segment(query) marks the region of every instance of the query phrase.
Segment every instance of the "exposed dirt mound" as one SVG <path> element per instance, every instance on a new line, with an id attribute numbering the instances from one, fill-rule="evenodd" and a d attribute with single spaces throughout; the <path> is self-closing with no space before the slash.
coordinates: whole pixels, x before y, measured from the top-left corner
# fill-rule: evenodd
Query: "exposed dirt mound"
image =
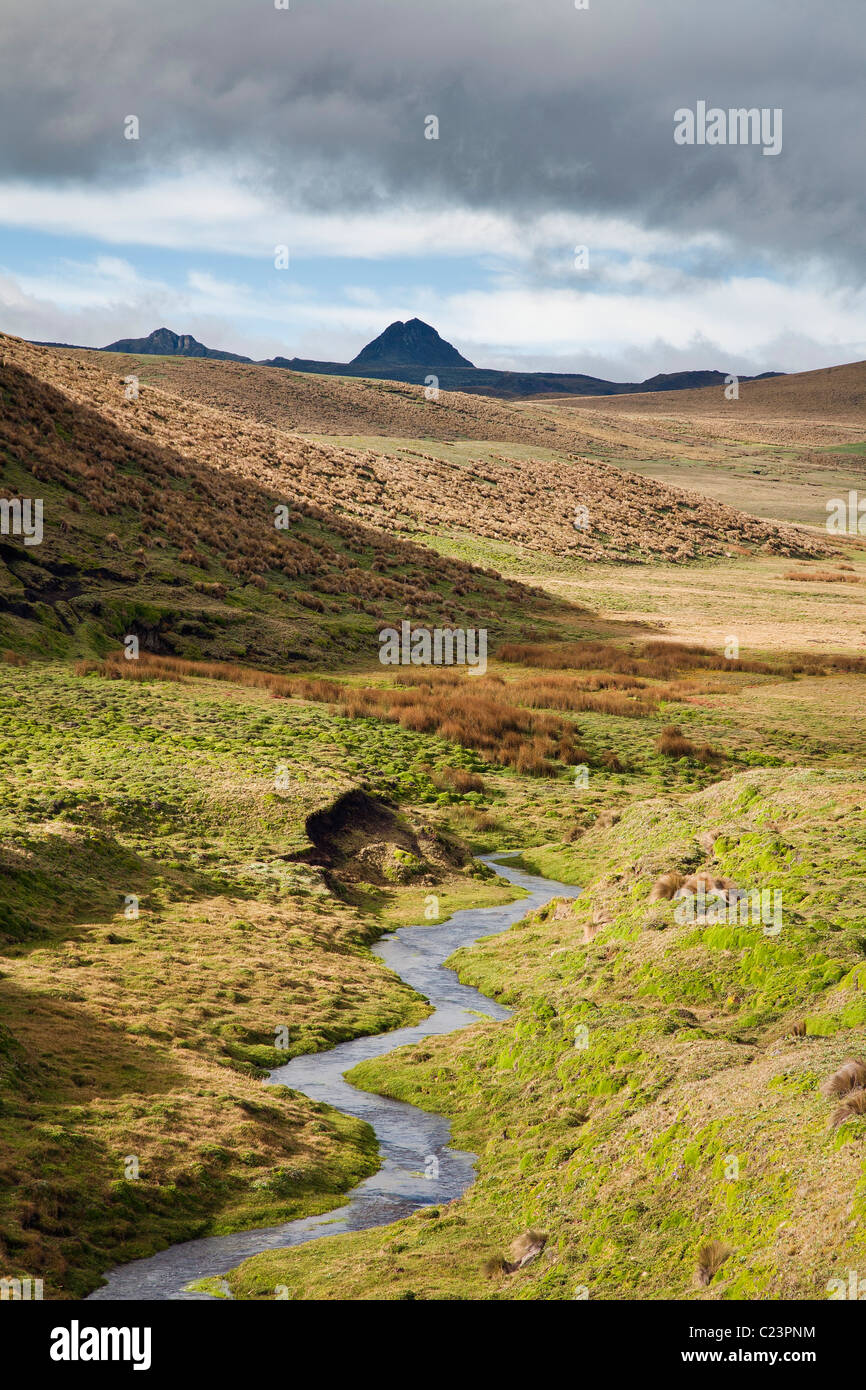
<path id="1" fill-rule="evenodd" d="M 331 806 L 313 813 L 306 821 L 306 833 L 314 848 L 308 856 L 309 861 L 323 867 L 343 882 L 364 882 L 382 885 L 407 882 L 434 883 L 443 869 L 453 869 L 469 862 L 468 853 L 429 828 L 411 824 L 394 803 L 374 797 L 357 787 L 341 795 Z"/>

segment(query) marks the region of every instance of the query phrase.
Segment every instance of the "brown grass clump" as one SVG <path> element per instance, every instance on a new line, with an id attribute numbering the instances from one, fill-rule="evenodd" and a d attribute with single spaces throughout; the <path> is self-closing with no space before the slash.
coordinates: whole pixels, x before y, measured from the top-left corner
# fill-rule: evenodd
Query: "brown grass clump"
<path id="1" fill-rule="evenodd" d="M 473 792 L 484 792 L 485 784 L 481 776 L 461 768 L 449 768 L 440 769 L 430 777 L 433 782 L 440 790 L 450 789 L 462 794 Z"/>
<path id="2" fill-rule="evenodd" d="M 527 1230 L 513 1241 L 509 1249 L 509 1258 L 505 1266 L 505 1272 L 511 1273 L 525 1266 L 541 1254 L 547 1242 L 547 1235 L 533 1230 Z"/>
<path id="3" fill-rule="evenodd" d="M 99 675 L 110 679 L 143 680 L 163 679 L 181 682 L 188 679 L 212 679 L 266 690 L 275 698 L 299 698 L 332 703 L 343 697 L 346 688 L 333 681 L 300 677 L 289 677 L 234 663 L 197 661 L 142 652 L 136 660 L 128 660 L 119 653 L 103 660 L 87 659 L 74 663 L 74 673 L 79 676 Z"/>
<path id="4" fill-rule="evenodd" d="M 721 761 L 724 756 L 721 752 L 705 741 L 696 747 L 694 755 L 695 759 L 703 764 L 708 765 Z"/>
<path id="5" fill-rule="evenodd" d="M 521 703 L 534 708 L 597 712 L 626 717 L 644 717 L 653 713 L 659 704 L 655 691 L 645 695 L 628 694 L 605 690 L 595 693 L 586 689 L 583 682 L 560 678 L 538 677 L 513 683 L 509 688 L 510 694 Z M 633 687 L 640 684 L 630 680 L 627 684 Z"/>
<path id="6" fill-rule="evenodd" d="M 712 1240 L 701 1247 L 697 1254 L 697 1264 L 696 1275 L 698 1286 L 706 1286 L 710 1284 L 715 1276 L 734 1251 L 722 1241 Z"/>
<path id="7" fill-rule="evenodd" d="M 674 758 L 687 757 L 693 757 L 696 751 L 695 746 L 687 739 L 679 725 L 671 725 L 664 728 L 657 739 L 655 745 L 656 751 L 665 756 Z"/>
<path id="8" fill-rule="evenodd" d="M 741 894 L 737 885 L 733 880 L 722 877 L 717 877 L 706 871 L 702 871 L 696 874 L 688 876 L 684 881 L 681 891 L 682 895 L 703 893 L 706 898 L 712 897 L 730 902 L 736 902 Z"/>
<path id="9" fill-rule="evenodd" d="M 683 875 L 677 871 L 670 871 L 657 879 L 650 893 L 650 901 L 670 900 L 682 886 L 685 880 Z"/>
<path id="10" fill-rule="evenodd" d="M 683 880 L 682 888 L 685 893 L 695 894 L 702 890 L 706 893 L 713 892 L 720 880 L 716 880 L 714 876 L 706 871 L 701 871 L 688 876 Z"/>
<path id="11" fill-rule="evenodd" d="M 827 569 L 803 570 L 794 570 L 786 572 L 783 577 L 789 581 L 812 582 L 833 582 L 860 583 L 859 577 L 855 574 L 841 572 L 844 567 L 840 566 L 838 571 L 832 571 Z"/>
<path id="12" fill-rule="evenodd" d="M 304 607 L 313 611 L 321 613 L 326 612 L 326 606 L 322 599 L 317 596 L 301 590 L 296 590 L 293 595 L 294 599 Z"/>
<path id="13" fill-rule="evenodd" d="M 553 759 L 562 754 L 564 761 L 581 760 L 580 751 L 573 746 L 571 728 L 549 715 L 535 713 L 511 702 L 511 689 L 505 683 L 426 670 L 400 680 L 410 688 L 390 687 L 354 688 L 344 696 L 340 711 L 350 717 L 372 717 L 392 721 L 417 732 L 430 733 L 484 754 L 490 761 L 514 767 L 527 775 L 548 777 L 557 774 Z"/>
<path id="14" fill-rule="evenodd" d="M 590 761 L 590 756 L 586 749 L 574 743 L 572 734 L 569 730 L 560 739 L 556 747 L 556 755 L 562 762 L 568 766 L 588 765 Z"/>
<path id="15" fill-rule="evenodd" d="M 476 807 L 466 807 L 464 814 L 471 828 L 479 832 L 487 832 L 501 829 L 499 820 L 493 815 L 488 812 L 480 810 Z"/>
<path id="16" fill-rule="evenodd" d="M 866 1087 L 866 1063 L 857 1059 L 849 1058 L 840 1067 L 821 1087 L 822 1093 L 827 1097 L 844 1095 L 849 1091 Z"/>
<path id="17" fill-rule="evenodd" d="M 709 744 L 704 742 L 696 746 L 685 736 L 679 725 L 669 725 L 663 729 L 655 742 L 655 750 L 664 756 L 677 759 L 687 757 L 708 765 L 718 761 L 724 756 Z"/>
<path id="18" fill-rule="evenodd" d="M 519 749 L 514 764 L 517 771 L 530 776 L 552 777 L 556 776 L 556 768 L 553 763 L 532 747 L 524 745 Z"/>
<path id="19" fill-rule="evenodd" d="M 850 1119 L 866 1115 L 866 1089 L 858 1089 L 850 1092 L 834 1113 L 831 1124 L 832 1128 L 836 1128 Z"/>
<path id="20" fill-rule="evenodd" d="M 544 1249 L 548 1238 L 546 1234 L 532 1230 L 528 1230 L 515 1239 L 510 1246 L 507 1259 L 497 1258 L 487 1261 L 482 1271 L 489 1276 L 498 1273 L 511 1274 L 524 1267 L 538 1257 Z"/>
<path id="21" fill-rule="evenodd" d="M 733 902 L 739 898 L 739 889 L 733 880 L 721 877 L 717 877 L 708 871 L 703 870 L 683 878 L 675 892 L 675 896 L 696 895 L 701 893 L 706 897 L 711 897 Z"/>

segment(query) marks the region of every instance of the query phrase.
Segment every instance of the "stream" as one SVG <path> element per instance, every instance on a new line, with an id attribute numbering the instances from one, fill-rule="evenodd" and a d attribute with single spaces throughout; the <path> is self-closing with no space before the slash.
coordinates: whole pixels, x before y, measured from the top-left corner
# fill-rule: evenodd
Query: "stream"
<path id="1" fill-rule="evenodd" d="M 211 1296 L 187 1290 L 187 1285 L 208 1276 L 219 1276 L 246 1259 L 265 1250 L 298 1245 L 325 1236 L 390 1224 L 422 1207 L 446 1203 L 461 1195 L 474 1181 L 476 1155 L 450 1148 L 450 1121 L 402 1102 L 356 1089 L 342 1075 L 358 1063 L 434 1035 L 449 1033 L 476 1022 L 480 1015 L 503 1021 L 510 1011 L 459 980 L 442 962 L 459 948 L 506 929 L 555 896 L 575 897 L 580 890 L 497 862 L 502 854 L 479 856 L 503 878 L 528 890 L 528 895 L 508 904 L 458 911 L 443 924 L 403 927 L 380 938 L 372 952 L 428 1001 L 435 1012 L 416 1025 L 344 1042 L 327 1051 L 299 1056 L 271 1072 L 264 1084 L 281 1084 L 368 1122 L 376 1132 L 382 1161 L 380 1169 L 349 1192 L 344 1205 L 321 1214 L 277 1225 L 187 1241 L 109 1271 L 107 1283 L 88 1297 L 92 1300 L 202 1300 Z"/>

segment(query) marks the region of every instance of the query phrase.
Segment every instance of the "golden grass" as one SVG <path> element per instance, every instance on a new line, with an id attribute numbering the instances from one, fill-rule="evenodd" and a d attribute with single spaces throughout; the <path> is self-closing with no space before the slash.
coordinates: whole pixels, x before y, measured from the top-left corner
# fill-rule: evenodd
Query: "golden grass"
<path id="1" fill-rule="evenodd" d="M 354 689 L 344 698 L 340 711 L 353 718 L 373 717 L 396 723 L 417 732 L 438 734 L 441 738 L 481 752 L 492 761 L 531 775 L 552 776 L 556 771 L 552 757 L 573 765 L 583 760 L 582 752 L 573 744 L 574 730 L 551 716 L 535 714 L 513 702 L 501 692 L 506 688 L 496 682 L 477 690 L 475 682 L 462 688 L 431 674 L 425 682 L 418 680 L 409 690 L 389 687 Z"/>
<path id="2" fill-rule="evenodd" d="M 856 583 L 862 582 L 856 574 L 842 572 L 842 567 L 836 571 L 826 569 L 804 570 L 795 570 L 787 571 L 783 576 L 785 580 L 804 582 L 833 582 Z"/>
<path id="3" fill-rule="evenodd" d="M 705 647 L 673 642 L 650 641 L 624 649 L 613 644 L 590 641 L 583 643 L 503 643 L 496 654 L 500 660 L 540 668 L 567 670 L 604 667 L 614 672 L 669 681 L 683 672 L 692 670 L 731 671 L 786 677 L 797 675 L 820 675 L 832 672 L 866 672 L 866 658 L 831 654 L 820 657 L 807 653 L 793 652 L 770 662 L 751 659 L 727 658 L 721 652 Z"/>
<path id="4" fill-rule="evenodd" d="M 722 755 L 706 743 L 696 746 L 685 736 L 679 725 L 669 725 L 662 730 L 655 743 L 656 751 L 664 756 L 676 759 L 687 757 L 704 763 L 711 764 L 719 760 Z"/>
<path id="5" fill-rule="evenodd" d="M 81 676 L 98 675 L 109 679 L 142 680 L 161 679 L 179 681 L 190 679 L 210 679 L 267 690 L 272 696 L 279 698 L 295 697 L 320 701 L 336 701 L 344 692 L 344 687 L 333 681 L 296 676 L 289 677 L 236 663 L 200 661 L 141 652 L 137 659 L 129 660 L 119 653 L 102 660 L 86 659 L 74 663 L 75 674 Z"/>
<path id="6" fill-rule="evenodd" d="M 827 539 L 750 517 L 732 507 L 580 456 L 575 432 L 566 430 L 557 441 L 563 454 L 555 469 L 543 459 L 477 459 L 464 466 L 423 451 L 410 458 L 313 442 L 290 430 L 250 418 L 259 374 L 275 370 L 282 389 L 291 389 L 293 374 L 275 369 L 255 368 L 242 401 L 243 414 L 230 413 L 221 399 L 219 409 L 149 386 L 133 401 L 125 400 L 115 358 L 40 348 L 0 335 L 4 358 L 87 406 L 152 449 L 178 451 L 188 462 L 260 489 L 279 492 L 295 506 L 321 509 L 395 533 L 466 531 L 468 518 L 473 534 L 577 559 L 665 558 L 678 561 L 728 553 L 737 545 L 794 557 L 827 554 Z M 555 442 L 544 417 L 476 397 L 466 397 L 447 433 L 451 438 L 460 419 L 474 419 L 481 438 Z M 157 512 L 177 544 L 199 555 L 204 538 L 192 524 L 184 525 L 183 493 L 174 487 L 141 496 L 143 513 Z M 423 388 L 367 385 L 362 388 L 378 407 L 399 398 L 416 421 L 441 418 L 424 408 Z M 104 464 L 93 455 L 80 470 L 97 491 L 91 503 L 110 506 Z M 275 547 L 300 575 L 294 552 L 260 523 L 256 547 L 265 559 Z M 260 574 L 247 545 L 237 559 L 244 575 Z M 312 378 L 316 395 L 326 400 L 334 387 L 332 378 Z M 588 509 L 589 526 L 575 529 L 575 503 Z M 395 421 L 379 421 L 379 433 L 395 433 Z M 220 380 L 229 363 L 217 363 Z M 179 509 L 173 523 L 165 510 Z M 374 588 L 378 577 L 364 573 Z M 196 373 L 188 363 L 181 371 Z"/>

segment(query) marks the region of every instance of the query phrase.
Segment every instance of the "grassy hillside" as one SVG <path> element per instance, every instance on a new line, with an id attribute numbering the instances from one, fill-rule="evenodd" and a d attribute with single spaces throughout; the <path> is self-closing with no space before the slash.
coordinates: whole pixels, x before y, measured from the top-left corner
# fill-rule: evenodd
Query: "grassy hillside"
<path id="1" fill-rule="evenodd" d="M 355 652 L 375 659 L 378 628 L 405 616 L 439 625 L 485 625 L 495 632 L 516 632 L 535 617 L 543 622 L 563 608 L 545 596 L 464 563 L 455 563 L 305 501 L 273 471 L 256 480 L 223 468 L 211 450 L 199 454 L 164 418 L 162 442 L 144 418 L 134 430 L 6 361 L 0 368 L 2 486 L 5 497 L 38 497 L 44 500 L 44 541 L 31 547 L 12 535 L 0 541 L 0 641 L 39 654 L 104 653 L 135 632 L 148 650 L 272 663 L 323 662 Z M 289 512 L 286 529 L 276 529 L 277 506 Z"/>
<path id="2" fill-rule="evenodd" d="M 441 796 L 453 808 L 475 804 L 452 789 L 445 798 L 434 780 L 458 774 L 467 755 L 422 735 L 353 725 L 305 703 L 271 699 L 266 690 L 214 682 L 115 681 L 76 676 L 66 667 L 0 665 L 0 729 L 6 773 L 0 803 L 0 1255 L 4 1270 L 44 1276 L 47 1298 L 85 1294 L 109 1265 L 201 1233 L 264 1224 L 325 1209 L 378 1164 L 369 1128 L 286 1090 L 262 1091 L 258 1077 L 291 1056 L 423 1018 L 428 1006 L 368 953 L 390 913 L 415 909 L 434 883 L 445 911 L 467 897 L 494 902 L 511 893 L 477 878 L 463 848 L 439 834 L 432 815 Z M 319 852 L 307 829 L 311 817 L 363 782 L 372 807 L 364 861 Z M 127 1159 L 138 1160 L 138 1177 L 129 1178 Z"/>
<path id="3" fill-rule="evenodd" d="M 0 1234 L 7 1265 L 45 1277 L 49 1298 L 83 1292 L 107 1265 L 199 1233 L 264 1223 L 325 1208 L 376 1164 L 368 1131 L 294 1095 L 261 1096 L 256 1077 L 289 1056 L 424 1016 L 425 1005 L 367 954 L 367 945 L 385 923 L 417 920 L 434 885 L 443 917 L 456 907 L 499 900 L 508 890 L 474 876 L 465 848 L 533 847 L 542 866 L 584 882 L 608 849 L 601 829 L 606 815 L 638 816 L 636 837 L 648 844 L 645 807 L 695 794 L 731 797 L 746 768 L 770 765 L 781 780 L 805 757 L 822 765 L 862 766 L 863 747 L 849 732 L 861 696 L 850 658 L 800 676 L 778 659 L 738 671 L 719 669 L 719 658 L 661 647 L 581 646 L 583 669 L 561 670 L 549 662 L 577 659 L 563 643 L 516 646 L 488 675 L 449 685 L 442 712 L 437 689 L 379 672 L 319 682 L 145 656 L 137 663 L 0 665 L 6 781 L 0 812 L 3 1052 L 4 1083 L 0 1135 L 4 1182 Z M 531 928 L 503 969 L 509 982 L 536 990 Z M 808 700 L 780 717 L 778 692 L 803 686 Z M 661 735 L 676 720 L 688 744 L 669 750 Z M 589 766 L 588 786 L 578 789 L 573 769 L 578 750 Z M 537 957 L 544 992 L 552 945 Z M 316 812 L 344 806 L 323 831 Z M 816 725 L 809 699 L 826 709 L 825 727 Z M 138 1180 L 124 1175 L 130 1155 L 141 1164 Z M 139 916 L 125 915 L 130 897 L 138 898 Z M 276 1048 L 276 1029 L 286 1026 L 285 1048 Z M 502 987 L 486 972 L 481 987 Z"/>
<path id="4" fill-rule="evenodd" d="M 738 400 L 727 400 L 722 387 L 695 391 L 547 402 L 547 408 L 563 425 L 570 423 L 595 437 L 588 451 L 601 458 L 623 460 L 629 469 L 666 484 L 692 490 L 760 517 L 812 527 L 827 537 L 828 501 L 866 490 L 866 362 L 758 381 L 740 383 Z M 845 537 L 863 550 L 864 537 Z"/>
<path id="5" fill-rule="evenodd" d="M 228 369 L 213 371 L 211 362 L 191 359 L 112 355 L 111 367 L 119 373 L 138 372 L 142 381 L 174 395 L 256 422 L 296 433 L 332 434 L 388 434 L 405 438 L 501 440 L 535 445 L 544 434 L 551 436 L 544 442 L 568 452 L 579 451 L 587 442 L 578 420 L 558 420 L 550 411 L 525 410 L 500 400 L 443 389 L 437 402 L 427 401 L 423 386 L 396 381 L 321 375 L 255 365 L 245 366 L 230 364 Z"/>
<path id="6" fill-rule="evenodd" d="M 135 401 L 125 400 L 121 376 L 110 373 L 101 354 L 59 353 L 4 338 L 5 355 L 36 376 L 46 377 L 126 434 L 180 453 L 194 465 L 241 483 L 250 494 L 283 494 L 294 503 L 336 514 L 397 534 L 459 533 L 519 544 L 581 563 L 605 558 L 643 562 L 662 558 L 683 561 L 763 549 L 773 554 L 821 555 L 829 548 L 825 539 L 749 517 L 731 507 L 630 474 L 599 459 L 560 456 L 554 469 L 547 459 L 514 458 L 486 447 L 477 458 L 454 459 L 433 449 L 372 451 L 314 441 L 234 413 L 146 386 Z M 539 420 L 506 413 L 497 403 L 481 437 L 549 441 Z M 419 411 L 435 414 L 441 403 L 424 401 L 422 392 L 414 403 Z M 231 372 L 237 364 L 180 363 Z M 316 378 L 316 390 L 327 396 L 327 378 Z M 377 435 L 391 433 L 380 419 Z"/>
<path id="7" fill-rule="evenodd" d="M 802 420 L 822 419 L 835 423 L 866 425 L 866 362 L 855 362 L 827 368 L 740 383 L 738 400 L 726 403 L 723 386 L 676 392 L 676 399 L 657 393 L 642 393 L 604 398 L 605 409 L 628 414 L 706 415 L 725 412 L 727 403 L 732 407 L 730 413 L 749 419 L 786 419 L 792 417 Z M 580 398 L 580 408 L 585 408 L 593 398 Z"/>

